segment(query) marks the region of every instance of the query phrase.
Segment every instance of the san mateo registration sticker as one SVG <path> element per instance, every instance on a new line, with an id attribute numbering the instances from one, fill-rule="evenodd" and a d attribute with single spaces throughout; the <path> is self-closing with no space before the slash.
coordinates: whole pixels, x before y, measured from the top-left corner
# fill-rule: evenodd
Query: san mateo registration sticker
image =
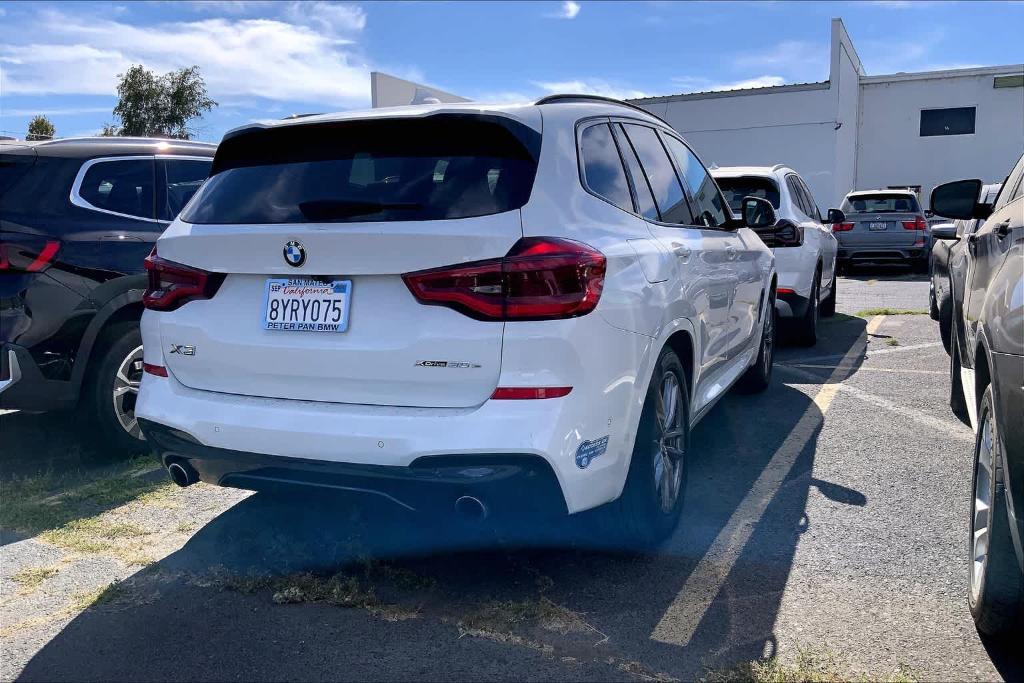
<path id="1" fill-rule="evenodd" d="M 280 330 L 330 332 L 346 332 L 348 327 L 352 285 L 351 280 L 328 280 L 290 279 L 268 279 L 266 283 L 263 313 L 263 328 L 269 330 Z"/>

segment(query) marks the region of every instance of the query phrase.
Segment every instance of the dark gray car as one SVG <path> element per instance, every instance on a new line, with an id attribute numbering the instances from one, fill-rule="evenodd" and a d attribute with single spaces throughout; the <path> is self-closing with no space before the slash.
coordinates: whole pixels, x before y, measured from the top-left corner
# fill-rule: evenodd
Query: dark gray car
<path id="1" fill-rule="evenodd" d="M 923 272 L 928 268 L 928 224 L 915 194 L 909 191 L 892 190 L 858 191 L 848 194 L 840 207 L 847 220 L 832 227 L 839 244 L 838 258 L 841 265 L 859 263 L 906 263 Z"/>
<path id="2" fill-rule="evenodd" d="M 994 205 L 980 202 L 981 180 L 966 180 L 940 185 L 933 191 L 931 205 L 936 214 L 961 220 L 988 219 L 973 233 L 966 236 L 967 272 L 960 315 L 953 315 L 951 342 L 951 407 L 958 416 L 974 425 L 976 434 L 970 537 L 969 606 L 979 631 L 996 637 L 1024 633 L 1024 419 L 1024 282 L 1024 155 L 1005 181 Z"/>

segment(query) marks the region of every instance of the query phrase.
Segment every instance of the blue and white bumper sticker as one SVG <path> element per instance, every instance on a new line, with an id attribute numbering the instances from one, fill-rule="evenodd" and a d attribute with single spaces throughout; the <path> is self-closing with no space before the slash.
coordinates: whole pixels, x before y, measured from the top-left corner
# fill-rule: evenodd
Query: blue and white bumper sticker
<path id="1" fill-rule="evenodd" d="M 576 464 L 580 469 L 586 469 L 593 460 L 606 452 L 609 439 L 608 435 L 592 441 L 583 441 L 578 447 L 575 458 Z"/>

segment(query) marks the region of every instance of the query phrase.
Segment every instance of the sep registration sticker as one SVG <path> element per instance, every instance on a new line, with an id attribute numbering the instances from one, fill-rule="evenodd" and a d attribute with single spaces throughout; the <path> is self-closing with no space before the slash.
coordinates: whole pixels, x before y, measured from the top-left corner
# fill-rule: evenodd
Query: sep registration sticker
<path id="1" fill-rule="evenodd" d="M 324 332 L 345 332 L 348 328 L 352 284 L 350 280 L 326 281 L 290 278 L 286 279 L 270 279 L 266 281 L 263 315 L 263 328 L 269 330 Z"/>

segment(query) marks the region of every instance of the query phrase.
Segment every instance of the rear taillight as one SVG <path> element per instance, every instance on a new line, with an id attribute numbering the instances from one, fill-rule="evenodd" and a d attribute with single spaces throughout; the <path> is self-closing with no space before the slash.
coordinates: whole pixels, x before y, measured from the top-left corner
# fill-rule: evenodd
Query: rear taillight
<path id="1" fill-rule="evenodd" d="M 903 228 L 907 230 L 917 230 L 924 231 L 927 227 L 927 223 L 923 216 L 918 216 L 912 221 L 902 221 Z"/>
<path id="2" fill-rule="evenodd" d="M 4 233 L 0 239 L 0 273 L 17 273 L 40 272 L 48 268 L 54 261 L 60 248 L 60 241 L 28 235 L 23 235 L 16 233 Z"/>
<path id="3" fill-rule="evenodd" d="M 836 223 L 832 224 L 832 231 L 835 232 L 851 231 L 854 226 L 854 222 L 844 222 L 840 223 Z"/>
<path id="4" fill-rule="evenodd" d="M 145 260 L 145 268 L 148 274 L 148 287 L 143 296 L 143 303 L 146 309 L 161 311 L 172 311 L 191 301 L 211 298 L 216 292 L 224 278 L 224 274 L 210 272 L 169 261 L 159 257 L 155 248 Z"/>
<path id="5" fill-rule="evenodd" d="M 402 276 L 408 288 L 420 303 L 450 307 L 478 320 L 501 321 L 524 320 L 545 320 L 576 317 L 589 313 L 595 308 L 601 295 L 606 268 L 606 259 L 599 251 L 585 244 L 567 239 L 547 237 L 521 238 L 504 257 L 409 273 Z"/>

